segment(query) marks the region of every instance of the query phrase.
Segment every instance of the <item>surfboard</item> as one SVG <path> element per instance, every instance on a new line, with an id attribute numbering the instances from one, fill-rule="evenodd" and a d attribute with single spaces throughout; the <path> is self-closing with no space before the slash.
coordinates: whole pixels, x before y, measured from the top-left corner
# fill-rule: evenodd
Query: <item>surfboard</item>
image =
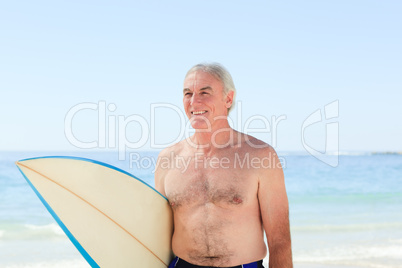
<path id="1" fill-rule="evenodd" d="M 92 267 L 137 267 L 166 268 L 173 257 L 171 246 L 171 240 L 173 229 L 173 221 L 171 209 L 166 198 L 146 183 L 125 171 L 108 164 L 89 159 L 74 157 L 53 156 L 25 159 L 15 163 L 36 194 L 65 233 L 82 255 Z"/>

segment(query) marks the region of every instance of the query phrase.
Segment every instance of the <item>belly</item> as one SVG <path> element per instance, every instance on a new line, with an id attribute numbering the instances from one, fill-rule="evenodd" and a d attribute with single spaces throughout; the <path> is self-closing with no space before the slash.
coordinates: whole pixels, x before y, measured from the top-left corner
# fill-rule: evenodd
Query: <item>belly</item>
<path id="1" fill-rule="evenodd" d="M 266 248 L 263 239 L 263 231 L 258 208 L 254 208 L 249 206 L 240 206 L 228 204 L 217 204 L 208 202 L 202 205 L 182 207 L 174 212 L 174 221 L 173 250 L 176 255 L 193 264 L 205 266 L 232 266 L 250 262 L 263 258 L 266 254 Z"/>

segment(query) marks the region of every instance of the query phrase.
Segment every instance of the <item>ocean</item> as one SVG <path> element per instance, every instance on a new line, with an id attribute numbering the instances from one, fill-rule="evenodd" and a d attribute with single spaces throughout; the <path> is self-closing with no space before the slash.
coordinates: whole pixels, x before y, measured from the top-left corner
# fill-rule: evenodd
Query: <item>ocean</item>
<path id="1" fill-rule="evenodd" d="M 279 153 L 284 165 L 285 178 L 289 201 L 294 267 L 370 267 L 381 268 L 402 267 L 402 155 L 365 153 L 339 156 L 339 166 L 331 167 L 311 156 L 291 153 Z M 114 152 L 103 153 L 61 152 L 0 152 L 0 267 L 8 268 L 71 267 L 90 267 L 64 234 L 36 196 L 14 164 L 16 160 L 32 157 L 51 155 L 70 155 L 95 159 L 116 166 L 133 174 L 153 186 L 153 161 L 157 156 L 157 152 L 145 152 L 128 154 L 126 160 L 118 160 L 118 154 Z"/>

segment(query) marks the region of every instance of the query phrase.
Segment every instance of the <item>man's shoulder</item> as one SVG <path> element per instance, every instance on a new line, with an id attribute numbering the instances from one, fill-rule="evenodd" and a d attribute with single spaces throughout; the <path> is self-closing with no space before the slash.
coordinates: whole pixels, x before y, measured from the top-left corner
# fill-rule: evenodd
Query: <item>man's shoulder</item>
<path id="1" fill-rule="evenodd" d="M 241 148 L 251 153 L 259 155 L 264 155 L 268 154 L 275 153 L 275 151 L 273 147 L 269 144 L 257 138 L 247 134 L 243 133 L 241 133 L 242 138 L 241 139 L 239 144 Z"/>
<path id="2" fill-rule="evenodd" d="M 275 149 L 271 145 L 252 136 L 245 134 L 243 144 L 244 142 L 244 149 L 245 155 L 254 163 L 253 165 L 260 168 L 255 169 L 259 174 L 258 179 L 269 177 L 270 178 L 283 178 L 282 164 L 280 158 Z"/>
<path id="3" fill-rule="evenodd" d="M 159 157 L 168 157 L 172 155 L 179 155 L 185 148 L 186 143 L 186 139 L 179 142 L 169 146 L 165 148 L 159 153 Z"/>
<path id="4" fill-rule="evenodd" d="M 254 159 L 258 159 L 270 161 L 271 163 L 275 163 L 279 162 L 279 157 L 275 149 L 269 144 L 261 140 L 250 135 L 244 134 L 242 132 L 242 138 L 239 144 L 240 154 L 246 156 L 251 157 Z"/>

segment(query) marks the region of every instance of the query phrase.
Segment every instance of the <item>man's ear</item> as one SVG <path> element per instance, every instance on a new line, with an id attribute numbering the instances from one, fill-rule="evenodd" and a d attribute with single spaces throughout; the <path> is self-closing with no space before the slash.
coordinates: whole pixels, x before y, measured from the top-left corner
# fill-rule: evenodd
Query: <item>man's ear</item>
<path id="1" fill-rule="evenodd" d="M 231 107 L 233 103 L 234 91 L 230 90 L 232 91 L 230 91 L 227 93 L 225 98 L 226 108 L 230 108 Z"/>

